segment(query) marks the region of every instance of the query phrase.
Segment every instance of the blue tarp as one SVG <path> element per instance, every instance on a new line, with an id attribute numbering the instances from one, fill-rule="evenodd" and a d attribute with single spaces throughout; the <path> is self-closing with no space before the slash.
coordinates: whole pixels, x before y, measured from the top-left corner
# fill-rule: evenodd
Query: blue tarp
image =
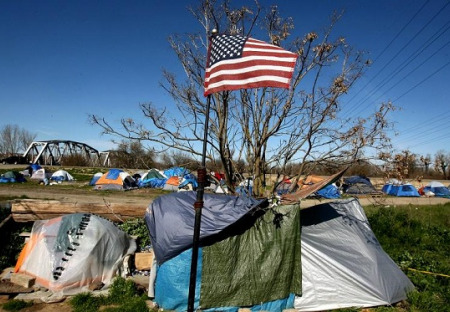
<path id="1" fill-rule="evenodd" d="M 334 185 L 332 184 L 329 185 L 323 188 L 316 192 L 317 195 L 324 198 L 329 199 L 334 199 L 342 197 L 340 195 L 339 189 Z"/>
<path id="2" fill-rule="evenodd" d="M 198 187 L 198 185 L 197 179 L 193 174 L 189 173 L 185 175 L 184 175 L 183 179 L 179 186 L 179 188 L 182 188 L 191 183 L 194 190 Z"/>
<path id="3" fill-rule="evenodd" d="M 148 179 L 140 180 L 138 182 L 138 187 L 140 188 L 144 187 L 155 188 L 163 188 L 167 180 L 167 178 L 152 178 Z"/>
<path id="4" fill-rule="evenodd" d="M 149 230 L 153 248 L 158 263 L 161 264 L 192 246 L 194 229 L 195 211 L 193 207 L 196 200 L 196 192 L 192 191 L 173 193 L 156 198 L 147 209 L 145 215 L 146 224 Z M 241 218 L 253 209 L 263 202 L 250 197 L 240 196 L 230 196 L 218 194 L 212 194 L 204 193 L 204 206 L 202 210 L 200 237 L 202 239 L 218 233 Z"/>
<path id="5" fill-rule="evenodd" d="M 182 167 L 173 167 L 168 169 L 167 168 L 164 172 L 164 175 L 169 178 L 173 176 L 183 177 L 187 174 L 189 174 L 189 170 Z"/>
<path id="6" fill-rule="evenodd" d="M 26 181 L 25 177 L 21 173 L 13 171 L 8 171 L 0 176 L 0 183 L 21 183 L 26 182 Z"/>
<path id="7" fill-rule="evenodd" d="M 177 256 L 158 266 L 155 288 L 155 302 L 166 310 L 186 311 L 189 285 L 190 279 L 190 269 L 192 254 L 192 249 L 188 249 Z M 292 294 L 287 298 L 276 300 L 249 307 L 253 312 L 262 311 L 281 311 L 285 309 L 293 308 L 295 296 L 296 295 Z M 194 308 L 196 311 L 199 307 L 202 266 L 202 248 L 199 248 L 195 291 Z M 221 308 L 202 309 L 202 311 L 209 312 L 218 311 L 233 312 L 237 312 L 240 307 L 219 307 Z"/>

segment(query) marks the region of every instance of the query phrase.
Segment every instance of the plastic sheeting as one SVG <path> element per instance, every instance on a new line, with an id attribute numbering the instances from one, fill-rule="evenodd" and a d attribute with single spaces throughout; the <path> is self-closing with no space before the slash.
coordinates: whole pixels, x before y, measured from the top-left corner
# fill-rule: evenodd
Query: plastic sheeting
<path id="1" fill-rule="evenodd" d="M 332 184 L 329 185 L 323 188 L 316 192 L 317 195 L 324 198 L 329 199 L 333 199 L 340 198 L 341 196 L 339 190 L 336 185 Z"/>
<path id="2" fill-rule="evenodd" d="M 301 220 L 302 226 L 302 285 L 303 295 L 295 298 L 295 308 L 301 311 L 319 311 L 351 307 L 366 307 L 391 304 L 407 298 L 407 292 L 412 290 L 414 286 L 407 277 L 383 250 L 370 227 L 364 211 L 357 200 L 349 200 L 319 205 L 302 210 Z"/>
<path id="3" fill-rule="evenodd" d="M 154 301 L 165 310 L 186 311 L 187 309 L 189 283 L 190 281 L 190 269 L 192 253 L 192 249 L 188 249 L 177 256 L 167 261 L 158 267 L 158 271 L 155 288 L 155 297 Z M 200 309 L 205 312 L 221 311 L 228 312 L 237 312 L 241 307 L 225 307 L 205 309 L 199 305 L 201 295 L 200 291 L 202 271 L 202 257 L 203 249 L 199 247 L 199 256 L 197 264 L 196 288 L 194 303 L 194 310 Z M 264 311 L 282 311 L 293 307 L 295 295 L 291 293 L 288 297 L 272 301 L 260 303 L 250 307 L 245 307 L 255 312 Z"/>
<path id="4" fill-rule="evenodd" d="M 200 304 L 202 308 L 208 308 L 230 306 L 251 306 L 263 302 L 267 302 L 288 297 L 290 293 L 301 294 L 301 269 L 300 210 L 298 205 L 291 205 L 271 208 L 263 215 L 254 220 L 245 217 L 219 235 L 227 238 L 203 248 L 203 260 Z M 246 231 L 244 227 L 249 227 Z"/>
<path id="5" fill-rule="evenodd" d="M 36 277 L 36 283 L 56 293 L 65 294 L 74 294 L 86 290 L 89 285 L 95 282 L 101 282 L 108 285 L 116 274 L 125 256 L 133 254 L 136 249 L 136 242 L 111 222 L 96 215 L 84 214 L 71 214 L 62 217 L 49 220 L 39 220 L 34 223 L 31 234 L 30 239 L 23 249 L 16 265 L 15 271 Z"/>
<path id="6" fill-rule="evenodd" d="M 21 173 L 14 171 L 10 171 L 6 172 L 0 176 L 0 183 L 21 183 L 26 182 L 26 180 L 22 173 Z"/>
<path id="7" fill-rule="evenodd" d="M 190 191 L 184 192 L 174 193 L 159 197 L 153 201 L 147 209 L 145 215 L 145 220 L 150 233 L 150 237 L 156 258 L 159 264 L 164 262 L 192 246 L 194 229 L 195 211 L 193 207 L 196 200 L 196 192 Z M 200 239 L 203 239 L 214 234 L 218 233 L 238 220 L 261 203 L 261 201 L 248 197 L 239 197 L 204 193 L 204 206 L 202 210 L 202 215 L 200 231 Z"/>

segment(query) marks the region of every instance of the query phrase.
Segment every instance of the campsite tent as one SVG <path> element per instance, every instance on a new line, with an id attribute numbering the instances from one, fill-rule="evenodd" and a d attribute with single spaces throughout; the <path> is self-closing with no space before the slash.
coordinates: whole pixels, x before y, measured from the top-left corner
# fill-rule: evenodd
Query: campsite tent
<path id="1" fill-rule="evenodd" d="M 0 176 L 0 183 L 21 183 L 26 182 L 26 180 L 22 173 L 20 173 L 16 171 L 8 171 L 6 172 Z"/>
<path id="2" fill-rule="evenodd" d="M 295 299 L 295 308 L 301 311 L 318 311 L 350 307 L 366 307 L 391 304 L 407 298 L 406 293 L 414 288 L 412 284 L 406 276 L 383 250 L 371 229 L 363 209 L 356 198 L 351 200 L 339 201 L 319 205 L 302 210 L 301 218 L 302 230 L 302 296 Z"/>
<path id="3" fill-rule="evenodd" d="M 30 239 L 24 247 L 16 264 L 15 271 L 21 273 L 36 277 L 36 283 L 50 290 L 54 293 L 67 294 L 72 294 L 87 290 L 89 285 L 96 282 L 101 282 L 107 285 L 117 273 L 126 255 L 133 254 L 136 249 L 136 242 L 111 222 L 99 216 L 79 213 L 67 215 L 49 220 L 39 220 L 34 223 L 31 234 Z"/>
<path id="4" fill-rule="evenodd" d="M 436 181 L 432 181 L 421 190 L 421 192 L 424 196 L 425 195 L 431 191 L 434 196 L 443 197 L 450 197 L 450 190 L 447 188 L 441 183 Z"/>
<path id="5" fill-rule="evenodd" d="M 50 179 L 52 175 L 52 172 L 47 171 L 45 168 L 41 168 L 35 171 L 34 171 L 30 178 L 34 180 L 48 182 L 48 179 Z"/>
<path id="6" fill-rule="evenodd" d="M 130 175 L 130 174 L 119 169 L 110 169 L 107 173 L 103 174 L 95 183 L 94 188 L 96 190 L 126 190 L 131 189 L 137 187 L 137 186 L 134 180 Z"/>
<path id="7" fill-rule="evenodd" d="M 30 164 L 26 169 L 22 171 L 22 174 L 26 175 L 31 177 L 34 172 L 42 168 L 39 164 Z"/>
<path id="8" fill-rule="evenodd" d="M 159 169 L 152 168 L 146 172 L 141 176 L 141 180 L 154 179 L 154 178 L 159 179 L 165 179 L 166 177 L 163 173 L 158 170 Z"/>
<path id="9" fill-rule="evenodd" d="M 382 192 L 388 195 L 396 196 L 401 197 L 420 197 L 420 195 L 416 188 L 411 184 L 408 183 L 404 184 L 397 184 L 387 183 L 382 187 Z"/>
<path id="10" fill-rule="evenodd" d="M 66 171 L 64 170 L 59 170 L 55 172 L 54 172 L 51 177 L 50 180 L 55 181 L 73 181 L 74 179 L 72 175 Z"/>
<path id="11" fill-rule="evenodd" d="M 413 289 L 412 283 L 382 249 L 370 228 L 362 207 L 356 199 L 325 204 L 301 210 L 301 219 L 297 219 L 298 206 L 281 206 L 270 212 L 257 209 L 263 203 L 255 201 L 243 205 L 241 197 L 205 195 L 205 206 L 200 235 L 202 248 L 200 248 L 197 275 L 195 307 L 201 306 L 203 311 L 214 310 L 237 311 L 240 306 L 250 307 L 254 311 L 265 310 L 274 312 L 294 307 L 302 311 L 317 311 L 355 306 L 362 307 L 390 304 L 406 298 L 406 292 Z M 155 301 L 164 309 L 181 311 L 186 309 L 194 214 L 191 208 L 195 200 L 195 194 L 186 193 L 159 197 L 148 208 L 145 217 L 158 263 L 155 287 Z M 266 255 L 274 245 L 281 250 L 275 251 L 276 259 Z M 300 244 L 301 248 L 301 265 L 297 264 Z M 282 265 L 289 258 L 292 265 Z M 281 275 L 281 282 L 271 275 Z M 299 239 L 300 221 L 302 234 L 300 243 Z M 286 232 L 291 233 L 290 239 L 284 236 Z M 279 240 L 275 243 L 269 239 L 275 237 Z M 275 222 L 277 214 L 282 220 Z M 248 271 L 252 272 L 251 277 L 247 276 Z M 259 248 L 253 249 L 255 242 Z M 269 286 L 275 285 L 276 291 Z M 301 279 L 301 287 L 297 284 Z M 265 242 L 262 247 L 261 240 Z"/>
<path id="12" fill-rule="evenodd" d="M 343 192 L 347 194 L 370 194 L 377 193 L 369 178 L 362 176 L 352 176 L 350 177 L 344 178 L 343 188 Z"/>

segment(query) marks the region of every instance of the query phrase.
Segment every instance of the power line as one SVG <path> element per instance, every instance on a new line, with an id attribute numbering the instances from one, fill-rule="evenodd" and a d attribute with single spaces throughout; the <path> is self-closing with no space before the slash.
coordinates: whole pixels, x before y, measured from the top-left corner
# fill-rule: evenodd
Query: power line
<path id="1" fill-rule="evenodd" d="M 429 1 L 430 0 L 427 0 L 419 9 L 410 19 L 401 29 L 394 37 L 386 46 L 382 51 L 375 59 L 372 63 L 372 65 L 383 55 L 392 44 L 401 34 L 406 28 L 416 17 L 424 8 Z M 370 80 L 361 88 L 359 89 L 364 89 L 370 84 L 372 80 Z M 357 93 L 347 102 L 349 103 L 359 94 Z"/>
<path id="2" fill-rule="evenodd" d="M 393 102 L 397 101 L 398 100 L 413 90 L 426 81 L 439 72 L 443 69 L 450 64 L 450 61 L 443 65 L 431 74 L 412 87 L 402 94 L 393 100 Z"/>
<path id="3" fill-rule="evenodd" d="M 394 56 L 373 76 L 359 92 L 355 94 L 355 95 L 352 99 L 360 94 L 363 89 L 365 88 L 389 65 L 403 50 L 413 42 L 424 29 L 426 29 L 437 16 L 442 13 L 445 8 L 450 4 L 450 2 L 448 2 L 440 8 L 438 12 L 434 14 L 420 30 L 414 34 L 414 35 L 406 44 L 402 46 Z M 350 111 L 354 111 L 354 110 L 358 104 L 356 104 L 351 106 L 348 110 Z M 415 17 L 423 8 L 426 3 L 425 3 L 413 17 L 415 18 Z M 410 23 L 409 21 L 408 24 Z"/>

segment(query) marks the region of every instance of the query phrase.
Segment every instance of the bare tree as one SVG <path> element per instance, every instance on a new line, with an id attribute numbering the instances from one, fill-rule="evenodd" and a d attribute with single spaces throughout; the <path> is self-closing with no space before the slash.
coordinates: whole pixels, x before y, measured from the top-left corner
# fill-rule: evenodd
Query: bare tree
<path id="1" fill-rule="evenodd" d="M 443 178 L 447 180 L 447 168 L 449 164 L 450 160 L 450 154 L 445 152 L 444 150 L 440 150 L 436 152 L 434 159 L 434 166 L 436 171 L 443 174 Z"/>
<path id="2" fill-rule="evenodd" d="M 0 131 L 0 153 L 5 154 L 11 155 L 19 153 L 25 151 L 30 144 L 35 139 L 36 135 L 31 133 L 25 129 L 21 128 L 17 125 L 13 124 L 6 124 Z"/>
<path id="3" fill-rule="evenodd" d="M 379 158 L 384 161 L 389 165 L 385 166 L 384 175 L 385 173 L 386 178 L 394 178 L 403 181 L 411 177 L 409 176 L 414 172 L 416 160 L 417 156 L 412 153 L 408 150 L 405 150 L 400 153 L 393 154 L 389 153 L 383 153 L 379 155 Z"/>
<path id="4" fill-rule="evenodd" d="M 255 25 L 262 25 L 268 38 L 259 38 L 299 54 L 290 90 L 267 88 L 215 93 L 211 98 L 211 110 L 207 157 L 211 162 L 219 155 L 229 187 L 233 191 L 232 179 L 238 163 L 244 160 L 249 166 L 249 174 L 254 177 L 254 192 L 259 195 L 263 195 L 265 174 L 269 170 L 275 170 L 280 176 L 293 161 L 302 163 L 295 175 L 297 180 L 314 166 L 307 166 L 312 163 L 329 164 L 354 160 L 364 156 L 363 152 L 369 147 L 379 150 L 390 145 L 385 131 L 389 126 L 386 116 L 393 107 L 391 103 L 382 104 L 372 116 L 352 120 L 338 117 L 342 107 L 340 98 L 348 92 L 369 64 L 363 53 L 354 51 L 343 38 L 332 39 L 332 31 L 340 16 L 336 14 L 332 16 L 330 26 L 320 34 L 312 32 L 300 37 L 291 38 L 291 31 L 295 28 L 292 19 L 281 17 L 275 5 L 265 12 L 257 2 L 252 6 L 230 8 L 230 1 L 204 1 L 200 2 L 200 7 L 189 10 L 204 28 L 205 34 L 175 35 L 168 39 L 186 74 L 186 79 L 181 81 L 172 73 L 164 71 L 165 82 L 161 85 L 172 97 L 182 118 L 174 119 L 173 109 L 157 110 L 152 103 L 140 104 L 141 111 L 150 121 L 150 127 L 129 118 L 122 118 L 121 127 L 114 126 L 100 116 L 90 116 L 91 123 L 101 127 L 104 133 L 146 141 L 157 145 L 163 150 L 172 148 L 200 157 L 203 137 L 206 101 L 203 95 L 204 66 L 206 62 L 207 37 L 213 27 L 221 32 L 248 36 L 254 31 Z"/>

